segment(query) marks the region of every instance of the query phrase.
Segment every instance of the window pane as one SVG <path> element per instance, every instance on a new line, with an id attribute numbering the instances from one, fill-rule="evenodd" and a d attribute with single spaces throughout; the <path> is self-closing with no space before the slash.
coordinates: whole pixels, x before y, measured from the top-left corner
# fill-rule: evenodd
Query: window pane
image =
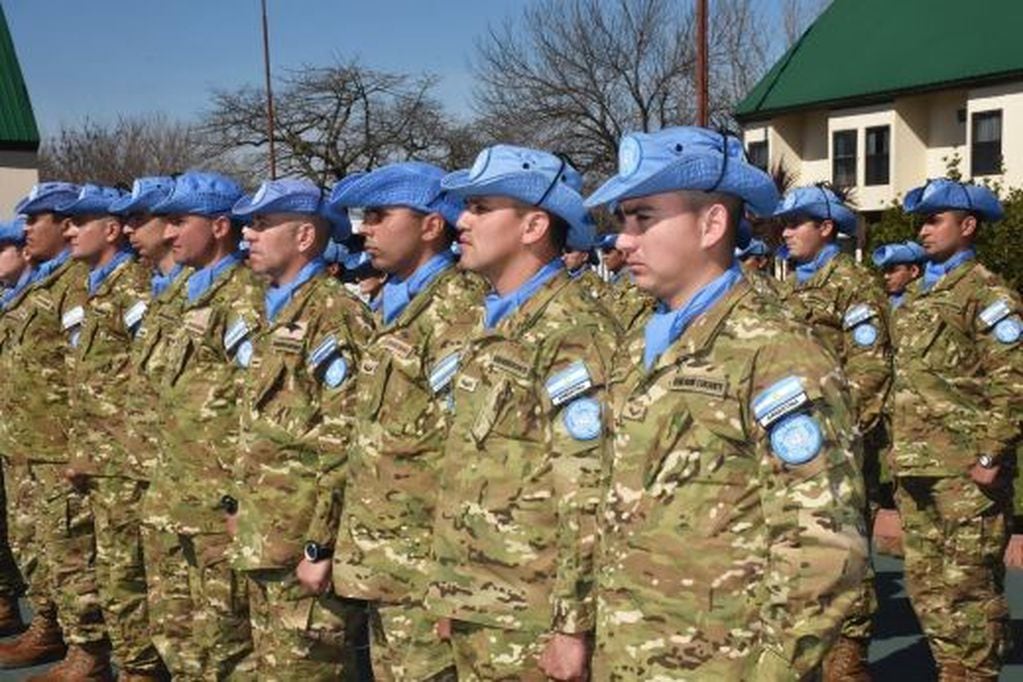
<path id="1" fill-rule="evenodd" d="M 866 129 L 865 185 L 878 185 L 889 184 L 889 150 L 890 130 L 888 126 L 881 126 Z"/>
<path id="2" fill-rule="evenodd" d="M 763 170 L 767 170 L 768 160 L 768 145 L 765 140 L 760 142 L 753 142 L 749 143 L 747 153 L 749 162 L 753 165 Z"/>
<path id="3" fill-rule="evenodd" d="M 975 112 L 972 117 L 971 175 L 988 175 L 1000 173 L 1002 164 L 1002 114 L 1001 110 L 982 112 Z"/>
<path id="4" fill-rule="evenodd" d="M 832 145 L 833 157 L 832 182 L 838 187 L 848 187 L 856 185 L 857 165 L 857 130 L 849 131 L 834 131 Z"/>

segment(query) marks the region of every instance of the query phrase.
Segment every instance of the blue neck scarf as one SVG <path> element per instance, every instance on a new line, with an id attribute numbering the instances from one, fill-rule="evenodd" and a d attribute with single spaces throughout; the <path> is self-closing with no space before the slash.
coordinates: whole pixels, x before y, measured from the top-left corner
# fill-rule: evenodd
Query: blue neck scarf
<path id="1" fill-rule="evenodd" d="M 929 291 L 944 275 L 970 260 L 974 259 L 976 255 L 974 249 L 968 248 L 958 252 L 943 262 L 939 263 L 930 260 L 926 264 L 921 286 L 923 291 Z"/>
<path id="2" fill-rule="evenodd" d="M 573 279 L 577 279 L 583 275 L 588 270 L 588 266 L 589 265 L 585 264 L 576 269 L 568 271 L 569 276 Z"/>
<path id="3" fill-rule="evenodd" d="M 517 289 L 504 296 L 500 296 L 497 292 L 488 293 L 485 299 L 485 312 L 484 321 L 486 329 L 492 329 L 502 320 L 520 307 L 547 283 L 564 269 L 564 264 L 560 258 L 555 258 L 536 272 L 533 276 Z"/>
<path id="4" fill-rule="evenodd" d="M 123 249 L 118 251 L 112 259 L 104 265 L 91 269 L 88 275 L 88 292 L 89 296 L 94 295 L 99 288 L 116 268 L 124 262 L 134 258 L 134 251 Z"/>
<path id="5" fill-rule="evenodd" d="M 826 244 L 812 261 L 797 264 L 795 271 L 797 282 L 801 284 L 808 280 L 836 256 L 840 252 L 840 248 L 834 243 Z"/>
<path id="6" fill-rule="evenodd" d="M 326 262 L 322 257 L 318 257 L 308 263 L 300 270 L 295 278 L 286 284 L 268 287 L 264 298 L 266 319 L 272 322 L 283 308 L 291 301 L 295 293 L 299 288 L 326 268 Z"/>
<path id="7" fill-rule="evenodd" d="M 889 300 L 891 309 L 894 310 L 900 307 L 905 301 L 906 296 L 906 292 L 905 291 L 895 294 L 889 294 Z"/>
<path id="8" fill-rule="evenodd" d="M 406 280 L 401 280 L 395 277 L 389 277 L 383 287 L 381 296 L 382 304 L 382 315 L 385 325 L 391 324 L 403 311 L 415 296 L 424 289 L 438 276 L 455 263 L 458 257 L 449 251 L 445 251 L 435 255 L 420 267 Z"/>
<path id="9" fill-rule="evenodd" d="M 193 303 L 201 297 L 212 285 L 221 274 L 230 268 L 243 262 L 244 254 L 237 251 L 224 257 L 215 263 L 195 272 L 190 275 L 186 284 L 188 302 Z"/>
<path id="10" fill-rule="evenodd" d="M 671 310 L 662 302 L 657 310 L 647 322 L 645 329 L 644 361 L 646 369 L 650 369 L 667 348 L 677 340 L 692 321 L 711 308 L 735 286 L 742 278 L 742 272 L 738 262 L 733 262 L 732 266 L 717 278 L 700 289 L 677 310 Z"/>
<path id="11" fill-rule="evenodd" d="M 154 270 L 151 279 L 151 294 L 153 298 L 157 297 L 167 290 L 176 279 L 185 266 L 176 263 L 166 274 L 162 273 L 158 268 Z"/>
<path id="12" fill-rule="evenodd" d="M 30 282 L 32 284 L 45 280 L 54 272 L 66 263 L 70 257 L 70 249 L 65 249 L 53 258 L 37 265 L 33 271 Z"/>
<path id="13" fill-rule="evenodd" d="M 6 309 L 7 305 L 23 291 L 33 280 L 33 269 L 27 265 L 25 269 L 14 286 L 6 290 L 0 298 L 0 308 Z"/>

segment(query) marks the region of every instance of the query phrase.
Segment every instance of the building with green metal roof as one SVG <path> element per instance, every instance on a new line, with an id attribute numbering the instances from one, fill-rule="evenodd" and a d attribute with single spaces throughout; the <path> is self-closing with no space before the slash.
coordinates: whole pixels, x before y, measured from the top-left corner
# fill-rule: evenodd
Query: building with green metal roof
<path id="1" fill-rule="evenodd" d="M 37 180 L 38 159 L 37 154 L 40 138 L 30 100 L 3 10 L 0 5 L 0 219 L 7 219 L 17 200 L 26 194 Z"/>
<path id="2" fill-rule="evenodd" d="M 767 168 L 783 163 L 803 185 L 821 180 L 852 188 L 860 210 L 880 210 L 929 177 L 942 176 L 955 163 L 964 177 L 997 179 L 1009 186 L 1023 186 L 1023 52 L 1017 35 L 1023 22 L 1023 3 L 1019 0 L 979 0 L 970 4 L 957 0 L 835 0 L 738 105 L 734 115 L 741 124 L 751 159 Z"/>

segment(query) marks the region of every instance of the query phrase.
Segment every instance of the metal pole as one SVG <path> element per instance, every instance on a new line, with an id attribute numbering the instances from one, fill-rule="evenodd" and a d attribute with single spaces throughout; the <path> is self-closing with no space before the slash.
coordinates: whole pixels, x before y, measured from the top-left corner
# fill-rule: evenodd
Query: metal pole
<path id="1" fill-rule="evenodd" d="M 707 0 L 696 0 L 697 32 L 697 105 L 698 109 L 697 113 L 698 125 L 706 127 L 709 121 L 708 92 L 708 48 L 707 35 L 708 29 Z"/>
<path id="2" fill-rule="evenodd" d="M 264 67 L 267 104 L 267 132 L 269 144 L 269 167 L 271 180 L 276 180 L 276 161 L 274 132 L 275 128 L 273 99 L 271 77 L 267 7 L 267 0 L 261 0 Z"/>

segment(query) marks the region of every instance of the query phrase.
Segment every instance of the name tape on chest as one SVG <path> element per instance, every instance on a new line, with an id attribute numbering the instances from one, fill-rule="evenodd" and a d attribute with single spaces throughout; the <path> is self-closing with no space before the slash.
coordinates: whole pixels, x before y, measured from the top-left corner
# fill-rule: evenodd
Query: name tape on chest
<path id="1" fill-rule="evenodd" d="M 545 385 L 549 398 L 554 406 L 558 406 L 583 393 L 593 386 L 592 380 L 584 362 L 580 360 L 574 362 L 565 369 L 555 374 L 548 379 Z"/>
<path id="2" fill-rule="evenodd" d="M 810 401 L 800 378 L 795 376 L 790 376 L 775 383 L 762 392 L 753 400 L 752 407 L 755 420 L 765 429 L 782 417 L 797 410 Z"/>
<path id="3" fill-rule="evenodd" d="M 436 363 L 430 372 L 429 377 L 429 383 L 431 392 L 436 394 L 442 391 L 449 386 L 458 370 L 460 362 L 460 353 L 456 352 L 446 356 Z"/>

